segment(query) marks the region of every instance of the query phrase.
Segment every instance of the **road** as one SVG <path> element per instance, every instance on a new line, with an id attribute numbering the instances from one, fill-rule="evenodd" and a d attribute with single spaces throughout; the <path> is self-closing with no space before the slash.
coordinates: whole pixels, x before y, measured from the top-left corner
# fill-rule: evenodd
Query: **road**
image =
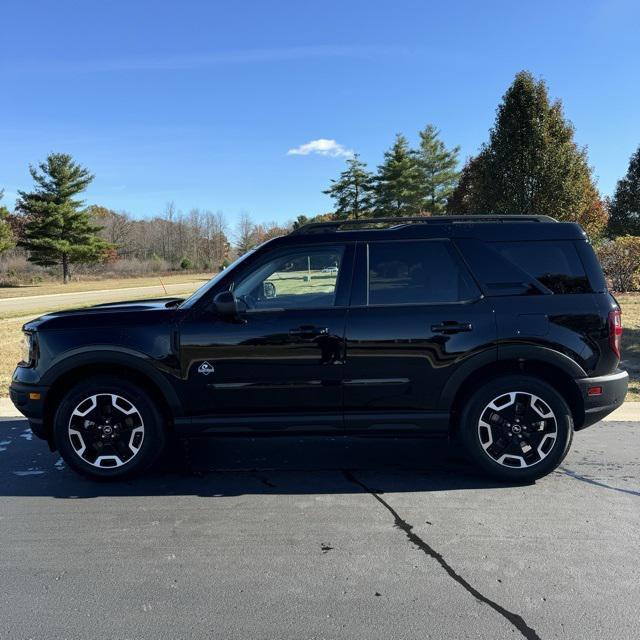
<path id="1" fill-rule="evenodd" d="M 205 282 L 201 280 L 199 281 L 159 285 L 135 287 L 55 294 L 0 299 L 0 317 L 28 315 L 30 313 L 43 313 L 48 310 L 58 310 L 62 308 L 80 307 L 94 304 L 153 297 L 180 296 L 189 294 Z"/>
<path id="2" fill-rule="evenodd" d="M 379 439 L 276 439 L 191 441 L 179 457 L 134 482 L 97 484 L 74 475 L 43 442 L 30 438 L 24 421 L 0 422 L 0 636 L 4 639 L 171 639 L 180 637 L 237 639 L 385 638 L 419 639 L 508 638 L 632 639 L 640 637 L 637 603 L 640 599 L 640 423 L 604 422 L 577 435 L 571 452 L 560 471 L 532 485 L 506 487 L 479 477 L 451 448 L 430 441 Z"/>

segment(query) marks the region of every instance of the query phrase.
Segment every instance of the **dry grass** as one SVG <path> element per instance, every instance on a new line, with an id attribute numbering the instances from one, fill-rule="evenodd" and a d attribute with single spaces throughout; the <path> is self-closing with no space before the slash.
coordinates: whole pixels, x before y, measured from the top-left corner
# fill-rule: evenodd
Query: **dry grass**
<path id="1" fill-rule="evenodd" d="M 16 364 L 20 360 L 21 354 L 21 345 L 20 347 L 22 321 L 12 320 L 0 320 L 0 343 L 2 346 L 0 365 L 0 397 L 4 397 L 8 396 L 8 386 L 11 380 L 11 376 Z"/>
<path id="2" fill-rule="evenodd" d="M 132 287 L 153 286 L 162 283 L 166 285 L 209 280 L 213 274 L 199 273 L 181 273 L 176 274 L 128 278 L 93 280 L 74 282 L 67 284 L 44 283 L 35 285 L 26 285 L 6 287 L 0 287 L 0 299 L 54 294 L 117 289 Z"/>

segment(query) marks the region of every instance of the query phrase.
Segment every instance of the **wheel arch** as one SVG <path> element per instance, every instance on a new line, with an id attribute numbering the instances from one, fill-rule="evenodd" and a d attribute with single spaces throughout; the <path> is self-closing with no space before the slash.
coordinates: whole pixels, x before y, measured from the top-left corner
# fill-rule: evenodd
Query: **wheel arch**
<path id="1" fill-rule="evenodd" d="M 535 359 L 518 358 L 514 359 L 499 360 L 482 366 L 476 369 L 460 381 L 450 399 L 450 436 L 456 436 L 459 424 L 459 418 L 465 401 L 475 390 L 489 379 L 512 374 L 530 375 L 546 382 L 558 390 L 565 399 L 571 410 L 575 429 L 580 429 L 585 419 L 584 405 L 582 396 L 573 376 L 563 367 L 546 361 Z"/>
<path id="2" fill-rule="evenodd" d="M 162 377 L 160 373 L 149 364 L 132 358 L 126 354 L 115 352 L 93 352 L 74 356 L 59 363 L 47 375 L 49 388 L 45 398 L 43 410 L 43 424 L 51 447 L 55 446 L 52 440 L 52 427 L 55 410 L 65 393 L 80 380 L 99 375 L 112 375 L 129 380 L 143 388 L 157 404 L 157 405 L 170 428 L 174 417 L 182 414 L 182 406 L 176 393 L 167 380 Z"/>

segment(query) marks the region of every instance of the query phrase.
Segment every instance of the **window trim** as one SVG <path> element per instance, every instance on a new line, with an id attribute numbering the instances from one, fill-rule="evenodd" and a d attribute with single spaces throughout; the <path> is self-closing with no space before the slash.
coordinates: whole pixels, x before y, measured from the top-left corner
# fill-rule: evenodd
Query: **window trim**
<path id="1" fill-rule="evenodd" d="M 391 239 L 383 239 L 370 241 L 366 241 L 366 271 L 365 294 L 366 304 L 362 304 L 350 305 L 350 308 L 372 308 L 405 307 L 429 307 L 472 304 L 480 300 L 484 297 L 481 289 L 465 263 L 461 258 L 454 244 L 449 238 L 412 238 L 395 240 Z M 461 272 L 465 274 L 469 280 L 471 285 L 476 290 L 477 296 L 454 301 L 416 302 L 411 302 L 372 304 L 370 302 L 370 245 L 381 244 L 424 243 L 435 243 L 435 241 L 444 245 L 453 262 L 457 265 Z"/>

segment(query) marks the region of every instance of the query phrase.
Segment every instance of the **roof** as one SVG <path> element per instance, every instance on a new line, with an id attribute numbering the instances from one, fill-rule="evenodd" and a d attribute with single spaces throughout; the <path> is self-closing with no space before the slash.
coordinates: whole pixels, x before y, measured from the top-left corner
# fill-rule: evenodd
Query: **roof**
<path id="1" fill-rule="evenodd" d="M 323 242 L 340 237 L 340 241 L 355 240 L 393 240 L 440 238 L 474 238 L 491 241 L 544 240 L 583 240 L 587 237 L 579 224 L 568 222 L 560 222 L 549 216 L 503 215 L 469 215 L 467 216 L 452 216 L 373 218 L 312 223 L 305 225 L 285 236 L 289 242 Z"/>
<path id="2" fill-rule="evenodd" d="M 544 215 L 527 216 L 523 215 L 465 215 L 463 216 L 431 216 L 409 217 L 387 217 L 340 220 L 316 223 L 309 223 L 294 231 L 295 234 L 323 233 L 334 231 L 368 230 L 377 229 L 390 230 L 400 228 L 407 225 L 424 224 L 450 224 L 489 223 L 502 223 L 557 222 L 554 218 Z"/>

